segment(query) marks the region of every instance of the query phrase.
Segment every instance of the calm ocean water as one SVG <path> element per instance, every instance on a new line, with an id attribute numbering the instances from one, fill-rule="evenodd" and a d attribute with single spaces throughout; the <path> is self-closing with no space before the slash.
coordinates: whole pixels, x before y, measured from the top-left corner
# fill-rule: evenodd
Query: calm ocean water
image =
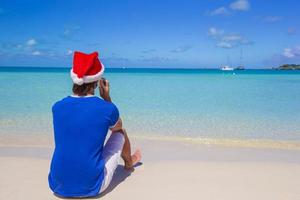
<path id="1" fill-rule="evenodd" d="M 125 125 L 131 134 L 144 137 L 175 136 L 186 138 L 231 139 L 243 140 L 247 139 L 285 141 L 293 141 L 300 142 L 300 71 L 252 70 L 229 72 L 224 72 L 217 70 L 174 70 L 152 69 L 108 69 L 105 74 L 106 78 L 110 80 L 111 86 L 111 95 L 114 103 L 118 106 Z M 25 135 L 30 135 L 52 134 L 51 107 L 54 102 L 66 96 L 71 94 L 71 80 L 69 76 L 69 69 L 55 68 L 21 68 L 1 67 L 0 72 L 0 135 L 10 134 Z"/>

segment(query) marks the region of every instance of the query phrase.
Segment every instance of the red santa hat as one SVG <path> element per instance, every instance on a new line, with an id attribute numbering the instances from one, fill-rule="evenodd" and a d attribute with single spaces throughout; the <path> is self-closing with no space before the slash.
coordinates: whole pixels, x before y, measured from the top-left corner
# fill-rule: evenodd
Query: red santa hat
<path id="1" fill-rule="evenodd" d="M 104 66 L 98 58 L 98 52 L 94 52 L 90 54 L 86 54 L 81 52 L 75 51 L 74 54 L 73 62 L 73 66 L 70 73 L 72 79 L 74 84 L 81 85 L 85 83 L 89 83 L 100 80 L 104 71 Z"/>

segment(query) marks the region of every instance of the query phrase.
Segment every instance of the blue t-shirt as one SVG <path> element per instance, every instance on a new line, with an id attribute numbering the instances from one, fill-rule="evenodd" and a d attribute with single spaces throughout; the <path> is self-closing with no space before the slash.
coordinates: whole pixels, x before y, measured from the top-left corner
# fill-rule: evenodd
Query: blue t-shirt
<path id="1" fill-rule="evenodd" d="M 75 97 L 69 96 L 53 104 L 52 109 L 54 130 L 55 148 L 50 168 L 50 172 L 48 177 L 49 185 L 53 192 L 64 197 L 75 197 L 94 196 L 98 194 L 104 177 L 104 161 L 101 155 L 105 139 L 109 128 L 113 126 L 117 123 L 119 116 L 119 112 L 116 106 L 112 103 L 107 102 L 100 98 L 95 96 L 83 97 Z"/>

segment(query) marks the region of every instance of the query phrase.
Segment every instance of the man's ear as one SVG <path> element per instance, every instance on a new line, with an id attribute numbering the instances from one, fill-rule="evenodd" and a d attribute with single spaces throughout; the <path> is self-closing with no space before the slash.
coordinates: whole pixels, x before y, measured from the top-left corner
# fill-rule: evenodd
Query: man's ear
<path id="1" fill-rule="evenodd" d="M 96 89 L 98 85 L 97 80 L 94 84 L 94 89 Z"/>

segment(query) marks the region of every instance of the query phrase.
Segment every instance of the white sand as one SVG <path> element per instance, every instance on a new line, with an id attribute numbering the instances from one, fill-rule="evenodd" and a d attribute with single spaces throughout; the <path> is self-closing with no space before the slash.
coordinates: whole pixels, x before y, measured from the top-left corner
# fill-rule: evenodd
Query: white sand
<path id="1" fill-rule="evenodd" d="M 238 200 L 268 200 L 300 200 L 300 151 L 290 151 L 263 149 L 229 148 L 210 146 L 199 146 L 176 142 L 144 141 L 134 142 L 143 148 L 144 162 L 131 174 L 119 167 L 112 184 L 105 195 L 95 198 L 106 199 L 136 199 L 140 200 L 161 199 L 166 200 L 173 199 Z M 47 178 L 52 148 L 46 147 L 12 147 L 0 145 L 0 200 L 19 200 L 28 199 L 35 200 L 60 199 L 53 195 L 48 187 Z"/>

